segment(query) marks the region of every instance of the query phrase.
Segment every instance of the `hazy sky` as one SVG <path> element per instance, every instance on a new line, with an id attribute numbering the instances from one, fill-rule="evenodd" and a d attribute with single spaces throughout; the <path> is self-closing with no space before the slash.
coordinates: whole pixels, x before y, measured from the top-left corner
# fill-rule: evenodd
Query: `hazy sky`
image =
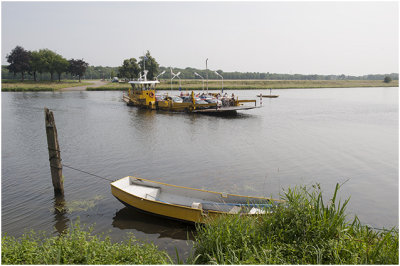
<path id="1" fill-rule="evenodd" d="M 210 69 L 228 71 L 315 74 L 337 74 L 360 75 L 374 73 L 390 73 L 399 71 L 399 9 L 398 2 L 2 2 L 2 64 L 6 64 L 5 56 L 18 44 L 28 50 L 47 48 L 57 52 L 66 58 L 82 58 L 91 65 L 120 66 L 124 59 L 133 57 L 138 58 L 148 49 L 161 66 L 205 68 L 206 57 Z"/>

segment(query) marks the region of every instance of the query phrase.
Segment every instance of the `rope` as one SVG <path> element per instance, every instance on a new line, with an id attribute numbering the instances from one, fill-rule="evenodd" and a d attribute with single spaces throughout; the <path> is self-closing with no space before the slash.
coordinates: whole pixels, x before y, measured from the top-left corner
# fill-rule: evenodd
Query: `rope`
<path id="1" fill-rule="evenodd" d="M 114 180 L 109 179 L 98 175 L 87 172 L 73 167 L 63 164 L 63 166 L 77 171 L 88 174 L 89 175 L 103 179 L 109 181 L 113 182 Z"/>

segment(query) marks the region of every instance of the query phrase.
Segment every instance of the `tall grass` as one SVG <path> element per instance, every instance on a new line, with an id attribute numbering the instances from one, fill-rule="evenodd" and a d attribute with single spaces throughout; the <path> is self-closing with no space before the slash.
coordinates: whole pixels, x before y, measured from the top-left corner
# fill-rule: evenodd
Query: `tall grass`
<path id="1" fill-rule="evenodd" d="M 224 217 L 207 225 L 198 226 L 194 252 L 189 262 L 197 264 L 331 264 L 399 264 L 398 251 L 399 238 L 398 229 L 393 229 L 389 231 L 377 231 L 361 224 L 357 217 L 351 223 L 347 222 L 345 210 L 349 200 L 343 202 L 337 201 L 338 184 L 333 196 L 328 203 L 324 203 L 320 187 L 315 185 L 310 192 L 305 187 L 290 189 L 285 193 L 283 198 L 287 201 L 284 205 L 275 206 L 272 213 L 255 218 L 237 216 L 233 217 Z"/>
<path id="2" fill-rule="evenodd" d="M 269 213 L 257 216 L 226 216 L 212 221 L 208 224 L 197 226 L 193 253 L 185 263 L 189 264 L 399 264 L 399 233 L 397 227 L 390 230 L 377 230 L 361 224 L 357 216 L 350 222 L 346 217 L 345 211 L 349 200 L 342 202 L 337 197 L 340 186 L 336 185 L 333 195 L 328 202 L 324 202 L 320 186 L 316 185 L 310 189 L 299 187 L 287 190 L 282 197 L 286 203 L 273 206 Z M 6 235 L 2 235 L 2 264 L 174 264 L 173 260 L 163 251 L 158 250 L 153 244 L 144 244 L 139 242 L 132 236 L 122 243 L 112 243 L 109 237 L 95 236 L 77 223 L 58 238 L 32 232 L 28 233 L 17 239 Z M 175 263 L 184 264 L 177 251 Z"/>
<path id="3" fill-rule="evenodd" d="M 1 251 L 2 264 L 172 264 L 172 261 L 166 252 L 160 251 L 152 244 L 145 244 L 138 242 L 132 235 L 125 242 L 117 243 L 112 243 L 109 237 L 104 238 L 92 234 L 90 229 L 82 228 L 78 222 L 73 225 L 72 228 L 59 237 L 50 237 L 42 233 L 36 233 L 32 231 L 24 235 L 18 239 L 6 235 L 2 236 Z"/>

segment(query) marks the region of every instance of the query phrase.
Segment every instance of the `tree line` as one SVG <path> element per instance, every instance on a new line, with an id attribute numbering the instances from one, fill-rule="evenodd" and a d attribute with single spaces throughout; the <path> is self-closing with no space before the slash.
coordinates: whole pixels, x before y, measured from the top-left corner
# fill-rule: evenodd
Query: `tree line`
<path id="1" fill-rule="evenodd" d="M 206 80 L 207 74 L 209 79 L 221 79 L 215 72 L 217 72 L 222 75 L 224 79 L 237 80 L 383 80 L 387 76 L 394 80 L 399 80 L 399 73 L 381 74 L 373 74 L 356 76 L 343 74 L 339 75 L 327 75 L 307 74 L 309 75 L 301 74 L 285 74 L 265 72 L 225 72 L 221 70 L 214 71 L 214 70 L 197 69 L 195 68 L 188 67 L 186 68 L 172 68 L 173 72 L 176 73 L 180 72 L 182 73 L 178 76 L 182 79 L 199 79 L 199 77 L 194 74 L 196 72 Z M 160 72 L 165 70 L 167 72 L 161 77 L 164 78 L 169 79 L 171 75 L 169 67 L 160 67 Z"/>
<path id="2" fill-rule="evenodd" d="M 148 70 L 147 79 L 152 80 L 161 73 L 160 78 L 165 79 L 172 79 L 171 68 L 173 73 L 180 73 L 179 77 L 182 79 L 200 79 L 194 73 L 196 72 L 205 79 L 221 79 L 213 70 L 198 69 L 189 67 L 183 68 L 173 68 L 160 66 L 154 57 L 153 58 L 148 50 L 145 55 L 138 58 L 129 58 L 124 60 L 121 66 L 116 67 L 90 66 L 82 60 L 67 60 L 60 55 L 48 49 L 42 49 L 38 51 L 26 51 L 22 47 L 18 46 L 7 56 L 8 66 L 2 66 L 2 79 L 20 78 L 24 80 L 26 74 L 35 81 L 37 80 L 37 73 L 39 73 L 42 80 L 48 79 L 53 80 L 53 75 L 57 74 L 59 80 L 68 73 L 72 78 L 99 79 L 110 79 L 117 77 L 130 80 L 140 78 L 143 74 L 144 69 Z M 284 74 L 265 72 L 225 72 L 221 70 L 216 70 L 224 79 L 239 80 L 345 80 L 385 80 L 399 80 L 399 73 L 381 74 L 373 74 L 358 76 L 347 75 L 343 74 L 339 75 L 323 75 L 311 74 L 307 75 L 299 74 Z"/>
<path id="3" fill-rule="evenodd" d="M 20 46 L 16 46 L 11 52 L 12 53 L 6 55 L 6 59 L 9 64 L 6 68 L 15 78 L 17 74 L 20 74 L 21 80 L 24 81 L 26 74 L 32 76 L 34 81 L 37 81 L 37 74 L 49 73 L 51 82 L 54 80 L 54 75 L 58 74 L 58 80 L 61 81 L 61 75 L 64 73 L 69 73 L 73 76 L 78 77 L 80 83 L 82 77 L 86 70 L 89 64 L 81 59 L 72 59 L 68 60 L 55 52 L 48 49 L 41 49 L 37 51 L 29 51 Z M 3 66 L 2 71 L 3 73 Z"/>

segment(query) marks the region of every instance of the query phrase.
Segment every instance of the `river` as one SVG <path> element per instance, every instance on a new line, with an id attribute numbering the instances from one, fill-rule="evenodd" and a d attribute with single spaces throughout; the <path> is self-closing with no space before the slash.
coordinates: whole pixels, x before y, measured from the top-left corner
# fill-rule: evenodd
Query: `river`
<path id="1" fill-rule="evenodd" d="M 109 181 L 68 168 L 63 168 L 65 195 L 63 199 L 53 197 L 44 121 L 44 106 L 53 110 L 57 127 L 63 164 L 103 177 L 114 180 L 130 175 L 178 185 L 247 195 L 279 197 L 280 192 L 294 186 L 320 184 L 327 199 L 331 196 L 336 183 L 345 183 L 338 194 L 343 201 L 351 196 L 347 211 L 350 220 L 356 214 L 362 222 L 376 228 L 398 226 L 398 98 L 398 88 L 330 88 L 324 89 L 307 89 L 273 90 L 280 98 L 263 98 L 263 108 L 240 112 L 236 117 L 217 117 L 204 115 L 141 110 L 122 103 L 122 92 L 14 92 L 2 92 L 2 233 L 18 236 L 31 229 L 57 233 L 67 228 L 79 218 L 81 223 L 95 225 L 94 233 L 105 232 L 116 241 L 122 240 L 130 231 L 139 239 L 152 242 L 174 255 L 176 246 L 186 257 L 192 244 L 191 227 L 181 223 L 147 215 L 126 208 L 111 195 Z M 254 99 L 259 90 L 233 91 L 242 99 Z M 65 212 L 56 211 L 63 204 L 69 209 Z"/>

